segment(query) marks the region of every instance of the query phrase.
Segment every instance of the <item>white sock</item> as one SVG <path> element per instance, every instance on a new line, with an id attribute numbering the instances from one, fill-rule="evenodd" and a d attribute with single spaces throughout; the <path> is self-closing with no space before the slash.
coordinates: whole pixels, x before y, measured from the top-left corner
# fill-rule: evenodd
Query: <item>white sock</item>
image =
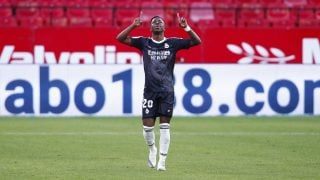
<path id="1" fill-rule="evenodd" d="M 160 152 L 159 150 L 160 160 L 166 161 L 165 160 L 166 158 L 168 153 L 170 142 L 170 124 L 168 123 L 162 123 L 158 126 L 160 126 L 160 141 L 159 146 Z"/>
<path id="2" fill-rule="evenodd" d="M 149 150 L 154 150 L 155 148 L 155 138 L 154 127 L 143 126 L 143 135 L 146 143 L 149 147 Z"/>

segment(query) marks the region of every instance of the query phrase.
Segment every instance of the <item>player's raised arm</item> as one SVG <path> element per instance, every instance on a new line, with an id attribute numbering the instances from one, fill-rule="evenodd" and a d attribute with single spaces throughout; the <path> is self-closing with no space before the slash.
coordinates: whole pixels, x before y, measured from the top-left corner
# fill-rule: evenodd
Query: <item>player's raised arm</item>
<path id="1" fill-rule="evenodd" d="M 140 16 L 134 19 L 133 23 L 131 24 L 121 32 L 117 35 L 116 39 L 120 42 L 128 45 L 131 45 L 131 40 L 129 36 L 130 32 L 137 27 L 141 26 L 142 22 L 141 20 L 142 12 L 140 12 Z"/>
<path id="2" fill-rule="evenodd" d="M 197 45 L 201 43 L 201 39 L 200 38 L 191 28 L 187 23 L 186 19 L 184 17 L 180 17 L 179 13 L 177 13 L 177 16 L 180 27 L 184 29 L 190 36 L 192 41 L 191 42 L 191 46 L 193 46 Z"/>

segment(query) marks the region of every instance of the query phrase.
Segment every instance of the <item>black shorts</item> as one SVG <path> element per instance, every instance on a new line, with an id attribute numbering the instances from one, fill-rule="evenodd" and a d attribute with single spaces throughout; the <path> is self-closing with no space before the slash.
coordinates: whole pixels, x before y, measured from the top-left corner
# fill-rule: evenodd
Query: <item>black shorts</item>
<path id="1" fill-rule="evenodd" d="M 154 118 L 161 116 L 172 117 L 173 112 L 174 100 L 174 92 L 156 92 L 144 91 L 142 106 L 142 118 Z"/>

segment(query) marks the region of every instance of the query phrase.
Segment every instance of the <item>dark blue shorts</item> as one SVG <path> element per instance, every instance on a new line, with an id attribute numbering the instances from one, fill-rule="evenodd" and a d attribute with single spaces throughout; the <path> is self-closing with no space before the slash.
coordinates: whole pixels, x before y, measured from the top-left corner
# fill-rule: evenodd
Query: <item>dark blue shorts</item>
<path id="1" fill-rule="evenodd" d="M 142 106 L 142 118 L 154 118 L 161 116 L 172 117 L 173 112 L 174 100 L 174 92 L 156 92 L 144 91 Z"/>

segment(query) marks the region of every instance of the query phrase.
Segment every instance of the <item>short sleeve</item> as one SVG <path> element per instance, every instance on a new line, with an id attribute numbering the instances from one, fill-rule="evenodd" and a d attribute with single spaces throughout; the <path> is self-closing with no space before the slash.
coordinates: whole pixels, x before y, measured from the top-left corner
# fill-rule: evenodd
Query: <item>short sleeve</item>
<path id="1" fill-rule="evenodd" d="M 131 37 L 131 46 L 135 47 L 141 50 L 143 49 L 143 43 L 144 45 L 143 40 L 145 38 L 141 37 Z"/>
<path id="2" fill-rule="evenodd" d="M 192 46 L 190 46 L 191 42 L 191 39 L 187 39 L 177 38 L 175 40 L 174 38 L 174 43 L 176 48 L 178 49 L 176 50 L 184 49 L 188 49 Z"/>

